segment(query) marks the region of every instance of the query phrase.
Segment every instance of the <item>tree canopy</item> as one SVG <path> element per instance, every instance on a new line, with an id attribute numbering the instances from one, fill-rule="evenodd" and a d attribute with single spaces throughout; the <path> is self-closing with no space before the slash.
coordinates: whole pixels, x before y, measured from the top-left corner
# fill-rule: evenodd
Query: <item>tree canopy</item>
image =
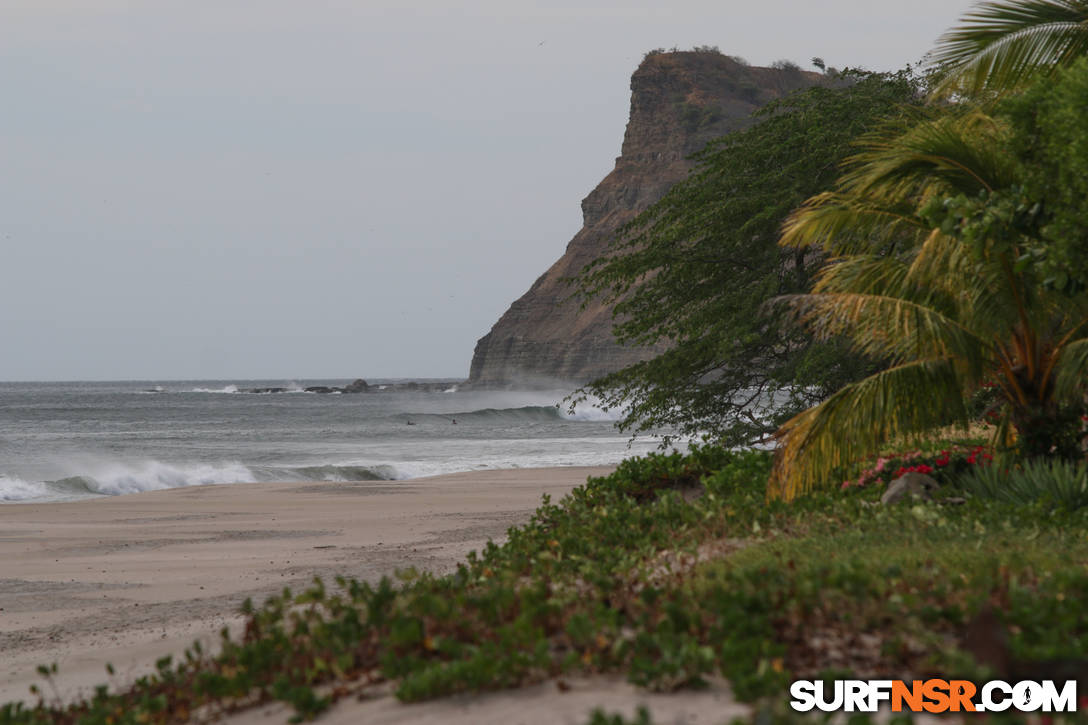
<path id="1" fill-rule="evenodd" d="M 994 433 L 996 447 L 1024 458 L 1050 457 L 1083 458 L 1081 420 L 1088 377 L 1088 294 L 1062 265 L 1073 261 L 1082 272 L 1086 264 L 1072 254 L 1083 249 L 1088 197 L 1066 194 L 1062 181 L 1088 175 L 1088 156 L 1075 149 L 1060 157 L 1056 146 L 1074 141 L 1070 113 L 1081 105 L 1088 78 L 1088 63 L 1080 63 L 1053 83 L 1048 81 L 991 113 L 967 106 L 930 110 L 928 118 L 900 130 L 872 136 L 833 191 L 814 196 L 788 222 L 782 242 L 790 248 L 822 247 L 835 256 L 819 274 L 812 293 L 789 298 L 789 305 L 812 329 L 827 335 L 847 335 L 858 349 L 890 360 L 889 368 L 843 387 L 830 398 L 787 421 L 777 434 L 780 444 L 771 490 L 786 497 L 831 480 L 831 472 L 875 451 L 889 440 L 915 437 L 947 424 L 968 424 L 967 396 L 984 385 L 995 390 L 999 423 Z"/>
<path id="2" fill-rule="evenodd" d="M 1072 294 L 1088 289 L 1088 135 L 1085 131 L 1088 114 L 1088 58 L 1083 58 L 1068 69 L 1060 69 L 1051 77 L 1028 88 L 1024 93 L 1005 99 L 998 110 L 1017 131 L 1009 138 L 1010 150 L 1022 162 L 1022 170 L 1023 196 L 1040 205 L 1040 229 L 1030 251 L 1033 260 L 1044 269 L 1043 282 Z"/>
<path id="3" fill-rule="evenodd" d="M 851 73 L 827 84 L 799 91 L 760 110 L 756 125 L 713 142 L 695 157 L 698 164 L 689 177 L 625 228 L 603 257 L 586 267 L 574 281 L 579 294 L 615 303 L 616 336 L 621 342 L 640 344 L 670 343 L 667 352 L 592 382 L 578 393 L 625 411 L 619 427 L 632 433 L 665 429 L 687 435 L 707 434 L 728 445 L 740 445 L 765 438 L 784 420 L 869 371 L 872 365 L 837 340 L 816 341 L 804 331 L 780 325 L 780 312 L 765 309 L 767 299 L 807 290 L 822 253 L 812 248 L 784 249 L 776 245 L 783 220 L 805 199 L 832 186 L 857 137 L 902 114 L 921 97 L 917 80 L 907 71 L 894 74 Z"/>

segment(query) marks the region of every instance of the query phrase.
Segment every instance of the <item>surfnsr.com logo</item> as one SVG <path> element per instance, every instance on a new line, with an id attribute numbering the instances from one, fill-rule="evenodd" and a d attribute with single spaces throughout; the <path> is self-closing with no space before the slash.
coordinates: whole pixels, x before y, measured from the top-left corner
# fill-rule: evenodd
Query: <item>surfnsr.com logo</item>
<path id="1" fill-rule="evenodd" d="M 957 712 L 1000 712 L 1011 709 L 1023 712 L 1075 712 L 1078 704 L 1076 680 L 1057 682 L 1051 680 L 1010 682 L 994 680 L 977 685 L 967 680 L 930 679 L 907 682 L 888 680 L 836 680 L 831 682 L 804 680 L 793 681 L 790 689 L 791 707 L 798 712 L 808 712 L 815 709 L 825 712 L 856 712 L 869 713 L 884 709 L 885 702 L 892 712 L 934 713 Z"/>

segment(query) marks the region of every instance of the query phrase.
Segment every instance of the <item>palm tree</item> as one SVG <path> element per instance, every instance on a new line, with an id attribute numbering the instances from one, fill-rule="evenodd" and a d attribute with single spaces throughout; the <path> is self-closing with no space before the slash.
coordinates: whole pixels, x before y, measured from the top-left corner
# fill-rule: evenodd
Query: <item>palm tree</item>
<path id="1" fill-rule="evenodd" d="M 1034 232 L 1039 227 L 1038 208 L 1025 203 L 1018 190 L 1020 167 L 1006 150 L 1008 131 L 1002 123 L 975 110 L 928 118 L 905 130 L 870 138 L 834 191 L 812 198 L 788 220 L 781 243 L 796 246 L 820 245 L 832 255 L 810 294 L 783 299 L 796 316 L 820 335 L 847 335 L 860 350 L 891 362 L 885 370 L 844 388 L 820 404 L 792 418 L 777 431 L 779 445 L 770 493 L 788 498 L 830 480 L 831 473 L 874 452 L 887 441 L 914 438 L 939 427 L 970 422 L 965 398 L 982 385 L 995 385 L 1005 413 L 997 434 L 1029 456 L 1048 454 L 1077 455 L 1078 408 L 1088 363 L 1088 295 L 1066 296 L 1039 283 L 1029 262 Z"/>
<path id="2" fill-rule="evenodd" d="M 1088 0 L 992 0 L 978 5 L 964 16 L 960 25 L 943 34 L 929 60 L 936 67 L 939 81 L 934 93 L 942 95 L 958 91 L 973 95 L 986 91 L 1001 91 L 1019 87 L 1032 77 L 1050 72 L 1056 67 L 1069 65 L 1078 58 L 1088 54 Z"/>

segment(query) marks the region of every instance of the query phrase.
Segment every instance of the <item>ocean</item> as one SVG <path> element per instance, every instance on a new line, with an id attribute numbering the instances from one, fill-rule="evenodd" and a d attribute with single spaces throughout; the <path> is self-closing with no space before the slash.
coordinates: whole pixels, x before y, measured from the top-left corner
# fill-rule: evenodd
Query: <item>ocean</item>
<path id="1" fill-rule="evenodd" d="M 629 445 L 628 437 L 615 429 L 616 412 L 581 406 L 574 416 L 556 406 L 568 391 L 534 392 L 460 390 L 458 381 L 428 380 L 415 391 L 403 380 L 372 380 L 370 393 L 326 394 L 304 391 L 313 386 L 343 387 L 348 380 L 217 380 L 42 383 L 0 383 L 0 503 L 63 501 L 206 484 L 242 485 L 262 481 L 325 481 L 400 480 L 452 472 L 502 468 L 616 464 L 623 458 L 656 449 L 660 441 L 643 437 Z M 283 392 L 244 392 L 264 388 Z"/>

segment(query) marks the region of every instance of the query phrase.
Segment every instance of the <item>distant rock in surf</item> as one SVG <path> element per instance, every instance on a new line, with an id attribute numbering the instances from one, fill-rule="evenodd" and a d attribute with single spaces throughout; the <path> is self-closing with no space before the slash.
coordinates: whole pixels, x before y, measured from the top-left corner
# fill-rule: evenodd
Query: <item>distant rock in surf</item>
<path id="1" fill-rule="evenodd" d="M 408 391 L 415 392 L 456 392 L 457 388 L 463 381 L 444 380 L 436 382 L 425 382 L 411 381 L 400 383 L 390 383 L 378 386 L 372 386 L 365 380 L 360 378 L 342 387 L 318 385 L 301 388 L 297 386 L 287 387 L 278 386 L 266 387 L 242 388 L 232 392 L 247 394 L 270 394 L 300 392 L 319 394 L 349 394 Z"/>
<path id="2" fill-rule="evenodd" d="M 360 378 L 351 383 L 343 388 L 342 392 L 347 393 L 362 393 L 367 392 L 370 386 L 368 384 L 365 380 Z"/>

